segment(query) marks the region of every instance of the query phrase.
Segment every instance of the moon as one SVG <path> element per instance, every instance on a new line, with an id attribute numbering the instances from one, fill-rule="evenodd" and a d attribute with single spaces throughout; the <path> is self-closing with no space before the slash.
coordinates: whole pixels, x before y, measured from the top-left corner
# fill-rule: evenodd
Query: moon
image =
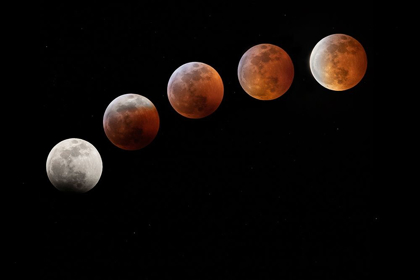
<path id="1" fill-rule="evenodd" d="M 138 94 L 129 93 L 120 96 L 114 99 L 108 106 L 105 111 L 103 118 L 103 128 L 108 139 L 116 146 L 125 150 L 138 150 L 144 148 L 152 142 L 158 133 L 160 122 L 158 111 L 152 102 L 147 98 Z"/>
<path id="2" fill-rule="evenodd" d="M 210 115 L 215 112 L 223 100 L 224 92 L 224 87 L 222 79 L 216 70 L 207 64 L 199 62 L 191 62 L 183 65 L 176 69 L 171 76 L 168 83 L 167 91 L 169 102 L 176 112 L 185 117 L 193 119 L 199 119 Z"/>
<path id="3" fill-rule="evenodd" d="M 84 140 L 76 138 L 71 138 L 62 141 L 55 145 L 50 152 L 47 158 L 46 165 L 47 176 L 54 187 L 63 192 L 84 193 L 92 189 L 98 182 L 101 176 L 103 167 L 101 156 L 95 147 L 90 143 Z"/>
<path id="4" fill-rule="evenodd" d="M 269 44 L 260 44 L 252 47 L 244 53 L 240 60 L 237 73 L 240 84 L 244 91 L 250 96 L 259 100 L 274 100 L 286 93 L 292 84 L 294 77 L 294 65 L 289 55 L 281 48 L 275 45 Z"/>
<path id="5" fill-rule="evenodd" d="M 367 55 L 362 45 L 355 39 L 349 35 L 341 34 L 334 34 L 326 37 L 319 41 L 315 46 L 310 57 L 310 69 L 316 81 L 324 87 L 334 91 L 342 91 L 350 89 L 357 85 L 361 81 L 365 74 L 367 69 Z"/>

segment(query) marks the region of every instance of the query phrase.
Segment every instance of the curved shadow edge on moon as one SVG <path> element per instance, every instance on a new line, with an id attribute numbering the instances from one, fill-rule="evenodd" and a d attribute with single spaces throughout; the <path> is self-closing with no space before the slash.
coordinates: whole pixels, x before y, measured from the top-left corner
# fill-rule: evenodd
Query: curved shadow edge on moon
<path id="1" fill-rule="evenodd" d="M 112 144 L 120 148 L 126 150 L 138 150 L 143 148 L 150 144 L 155 138 L 159 130 L 160 122 L 159 115 L 155 106 L 150 100 L 143 96 L 136 94 L 125 94 L 116 98 L 110 103 L 105 111 L 103 119 L 103 126 L 105 134 Z"/>

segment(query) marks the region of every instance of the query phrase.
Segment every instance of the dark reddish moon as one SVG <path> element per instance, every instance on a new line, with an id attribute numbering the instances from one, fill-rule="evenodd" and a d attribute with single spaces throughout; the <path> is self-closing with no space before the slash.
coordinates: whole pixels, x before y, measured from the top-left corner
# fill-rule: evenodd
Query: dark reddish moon
<path id="1" fill-rule="evenodd" d="M 278 98 L 288 91 L 294 79 L 294 65 L 289 55 L 281 48 L 275 45 L 269 44 L 260 44 L 251 48 L 245 52 L 240 61 L 238 67 L 238 77 L 240 84 L 246 93 L 252 97 L 261 100 L 272 100 Z"/>
<path id="2" fill-rule="evenodd" d="M 224 88 L 222 79 L 216 70 L 207 64 L 199 62 L 191 62 L 183 65 L 174 71 L 169 80 L 167 88 L 167 92 L 169 101 L 174 110 L 184 117 L 195 119 L 203 118 L 212 114 L 218 108 L 222 101 L 224 93 Z"/>
<path id="3" fill-rule="evenodd" d="M 109 140 L 116 146 L 125 150 L 137 150 L 143 148 L 152 142 L 158 133 L 160 122 L 159 116 L 157 110 L 152 102 L 145 97 L 137 94 L 124 94 L 114 99 L 107 107 L 103 119 L 103 125 L 105 133 Z"/>
<path id="4" fill-rule="evenodd" d="M 365 74 L 367 69 L 367 58 L 366 53 L 362 45 L 355 39 L 349 35 L 341 34 L 333 34 L 324 38 L 317 43 L 312 52 L 310 58 L 310 68 L 313 75 L 317 82 L 326 88 L 335 91 L 343 91 L 354 87 L 361 81 Z"/>

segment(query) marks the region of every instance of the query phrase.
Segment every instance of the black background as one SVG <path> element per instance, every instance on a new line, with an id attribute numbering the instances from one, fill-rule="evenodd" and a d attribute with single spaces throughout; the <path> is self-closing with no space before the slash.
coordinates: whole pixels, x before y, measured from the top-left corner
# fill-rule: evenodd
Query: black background
<path id="1" fill-rule="evenodd" d="M 43 279 L 177 279 L 181 276 L 193 279 L 360 279 L 369 276 L 372 256 L 371 229 L 377 219 L 372 208 L 372 119 L 374 56 L 372 3 L 364 0 L 357 12 L 349 12 L 351 7 L 328 6 L 326 1 L 314 8 L 300 2 L 286 6 L 282 3 L 245 3 L 240 4 L 207 2 L 147 4 L 139 1 L 134 4 L 41 3 L 40 29 L 42 134 L 44 139 L 38 160 L 33 193 L 41 236 L 42 264 L 36 272 Z M 317 83 L 310 73 L 309 58 L 312 49 L 320 39 L 334 33 L 345 33 L 357 39 L 365 48 L 368 58 L 368 70 L 364 78 L 356 87 L 344 92 L 329 91 Z M 248 48 L 261 43 L 280 45 L 291 57 L 295 67 L 294 83 L 286 94 L 274 101 L 259 101 L 248 96 L 240 87 L 236 72 L 239 59 Z M 171 108 L 166 93 L 167 82 L 175 69 L 190 61 L 204 62 L 215 68 L 223 79 L 225 90 L 223 102 L 211 116 L 198 120 L 185 119 Z M 137 93 L 150 99 L 158 110 L 161 124 L 158 135 L 150 145 L 139 151 L 124 151 L 112 145 L 102 129 L 103 112 L 113 99 L 125 93 Z M 83 195 L 64 194 L 55 189 L 49 181 L 45 171 L 45 161 L 53 146 L 66 138 L 81 138 L 93 144 L 101 154 L 104 167 L 102 177 L 95 188 Z"/>

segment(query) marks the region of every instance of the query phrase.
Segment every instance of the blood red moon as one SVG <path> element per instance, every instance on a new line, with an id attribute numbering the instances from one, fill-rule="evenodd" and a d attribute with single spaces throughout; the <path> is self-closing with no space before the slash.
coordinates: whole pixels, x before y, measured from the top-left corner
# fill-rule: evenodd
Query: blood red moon
<path id="1" fill-rule="evenodd" d="M 169 101 L 174 110 L 184 117 L 195 119 L 203 118 L 214 113 L 221 103 L 224 95 L 224 88 L 222 79 L 216 70 L 212 67 L 204 63 L 198 62 L 191 62 L 183 65 L 174 71 L 169 80 L 167 88 L 167 92 Z"/>
<path id="2" fill-rule="evenodd" d="M 103 127 L 106 135 L 111 142 L 116 146 L 125 150 L 138 150 L 144 148 L 152 142 L 158 133 L 160 122 L 159 116 L 156 108 L 150 100 L 143 96 L 136 94 L 124 94 L 114 99 L 107 107 L 103 117 Z"/>
<path id="3" fill-rule="evenodd" d="M 252 97 L 261 100 L 272 100 L 281 96 L 289 90 L 294 78 L 294 65 L 289 55 L 281 48 L 275 45 L 269 44 L 259 44 L 246 51 L 240 60 L 237 73 L 240 84 L 246 93 Z"/>

